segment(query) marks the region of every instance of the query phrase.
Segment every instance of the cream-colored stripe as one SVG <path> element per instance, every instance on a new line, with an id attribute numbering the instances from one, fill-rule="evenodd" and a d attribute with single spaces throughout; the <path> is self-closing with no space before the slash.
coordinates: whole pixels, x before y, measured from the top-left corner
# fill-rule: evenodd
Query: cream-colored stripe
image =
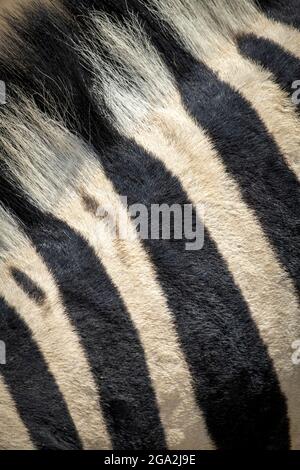
<path id="1" fill-rule="evenodd" d="M 213 446 L 207 433 L 206 426 L 196 403 L 191 377 L 180 347 L 172 317 L 150 261 L 143 248 L 131 223 L 126 210 L 111 185 L 100 170 L 87 171 L 87 183 L 82 185 L 82 190 L 96 200 L 100 209 L 104 208 L 109 213 L 120 214 L 121 225 L 127 224 L 129 239 L 123 240 L 111 234 L 107 221 L 90 213 L 85 209 L 79 196 L 75 194 L 70 195 L 70 199 L 61 204 L 56 215 L 85 237 L 94 249 L 119 292 L 138 331 L 145 353 L 147 363 L 156 395 L 169 449 L 211 449 Z"/>
<path id="2" fill-rule="evenodd" d="M 285 50 L 296 57 L 300 59 L 300 32 L 293 28 L 278 22 L 270 20 L 262 15 L 253 22 L 253 27 L 248 29 L 247 33 L 253 33 L 260 37 L 270 40 L 277 44 Z M 295 81 L 297 78 L 295 76 Z"/>
<path id="3" fill-rule="evenodd" d="M 204 222 L 227 263 L 236 283 L 240 288 L 272 358 L 283 390 L 288 399 L 288 407 L 294 448 L 300 448 L 300 395 L 298 391 L 300 384 L 300 368 L 293 365 L 291 358 L 291 344 L 300 337 L 300 312 L 293 286 L 287 274 L 281 267 L 270 247 L 254 214 L 243 202 L 238 187 L 228 174 L 220 159 L 203 130 L 192 121 L 179 106 L 158 112 L 147 129 L 141 130 L 134 135 L 136 141 L 162 161 L 171 172 L 178 177 L 191 200 L 195 204 L 204 204 L 206 208 Z"/>
<path id="4" fill-rule="evenodd" d="M 221 19 L 223 28 L 229 27 L 231 32 L 235 34 L 247 34 L 252 33 L 266 39 L 273 41 L 296 57 L 300 58 L 300 33 L 297 29 L 268 17 L 261 13 L 252 0 L 229 0 L 224 3 L 224 0 L 204 0 L 216 18 Z M 225 9 L 226 14 L 223 14 Z"/>
<path id="5" fill-rule="evenodd" d="M 19 415 L 12 397 L 8 390 L 6 385 L 2 376 L 0 374 L 0 446 L 0 450 L 34 450 L 34 446 L 30 438 L 26 428 Z"/>
<path id="6" fill-rule="evenodd" d="M 234 36 L 227 38 L 222 33 L 222 26 L 219 33 L 217 27 L 210 15 L 194 0 L 188 0 L 186 8 L 181 0 L 168 0 L 164 2 L 153 0 L 162 16 L 168 20 L 175 28 L 191 53 L 218 74 L 219 78 L 239 92 L 249 101 L 260 117 L 268 130 L 273 136 L 285 158 L 288 164 L 300 179 L 300 147 L 299 120 L 292 102 L 286 94 L 273 80 L 272 74 L 240 55 L 234 42 Z M 215 10 L 221 22 L 226 20 L 220 17 L 220 10 Z"/>
<path id="7" fill-rule="evenodd" d="M 272 80 L 272 74 L 255 65 L 240 55 L 234 46 L 228 47 L 224 53 L 223 57 L 212 56 L 206 60 L 207 65 L 217 72 L 220 78 L 242 94 L 252 105 L 262 120 L 267 129 L 273 136 L 288 164 L 300 180 L 300 147 L 299 120 L 293 105 L 291 101 L 284 91 Z"/>
<path id="8" fill-rule="evenodd" d="M 99 404 L 99 394 L 90 370 L 89 365 L 79 339 L 70 322 L 64 310 L 57 287 L 54 280 L 42 260 L 33 248 L 29 245 L 18 254 L 8 259 L 1 271 L 1 278 L 0 295 L 4 297 L 7 303 L 15 309 L 30 329 L 39 348 L 64 397 L 66 403 L 85 449 L 111 449 L 111 444 Z M 28 297 L 16 283 L 9 272 L 9 267 L 15 267 L 27 274 L 32 280 L 46 292 L 46 299 L 43 305 L 38 304 Z M 17 436 L 17 428 L 12 437 Z"/>

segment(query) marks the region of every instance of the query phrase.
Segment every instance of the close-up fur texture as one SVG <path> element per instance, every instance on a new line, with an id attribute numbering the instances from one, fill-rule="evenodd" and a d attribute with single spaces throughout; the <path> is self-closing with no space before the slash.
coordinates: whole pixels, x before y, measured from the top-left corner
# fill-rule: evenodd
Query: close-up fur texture
<path id="1" fill-rule="evenodd" d="M 300 129 L 300 0 L 0 0 L 0 77 L 5 98 L 0 106 L 0 343 L 5 354 L 0 365 L 0 449 L 216 450 L 221 449 L 300 450 Z M 156 236 L 142 237 L 129 207 L 144 206 L 150 226 L 152 205 L 191 207 L 192 226 L 203 223 L 204 237 L 202 248 L 187 250 L 188 236 L 176 237 L 174 220 L 170 218 L 170 237 Z M 112 211 L 120 214 L 128 236 L 113 233 L 108 219 Z"/>

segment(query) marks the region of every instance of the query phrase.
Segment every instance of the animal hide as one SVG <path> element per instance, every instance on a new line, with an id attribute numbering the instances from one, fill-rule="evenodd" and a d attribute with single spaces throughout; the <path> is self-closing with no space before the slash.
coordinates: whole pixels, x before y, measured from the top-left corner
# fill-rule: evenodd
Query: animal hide
<path id="1" fill-rule="evenodd" d="M 114 449 L 118 450 L 207 449 L 300 449 L 300 322 L 299 299 L 300 277 L 300 135 L 299 131 L 300 75 L 300 0 L 60 0 L 3 2 L 0 39 L 0 76 L 3 102 L 0 111 L 0 449 Z M 153 219 L 161 208 L 169 208 L 169 232 Z M 200 229 L 203 239 L 198 246 L 194 240 Z M 186 208 L 187 219 L 174 220 Z M 188 218 L 193 237 L 184 228 Z"/>

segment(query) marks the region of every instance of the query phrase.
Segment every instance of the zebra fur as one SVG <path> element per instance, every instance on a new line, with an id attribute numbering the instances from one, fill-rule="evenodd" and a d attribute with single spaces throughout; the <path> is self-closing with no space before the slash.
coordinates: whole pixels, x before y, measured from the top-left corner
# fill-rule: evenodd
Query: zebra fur
<path id="1" fill-rule="evenodd" d="M 6 343 L 7 363 L 0 366 L 0 449 L 45 449 L 300 449 L 300 366 L 292 362 L 293 346 L 300 338 L 299 291 L 299 186 L 300 164 L 299 111 L 291 96 L 290 82 L 299 78 L 300 34 L 297 21 L 300 5 L 294 1 L 290 10 L 281 2 L 169 0 L 91 1 L 30 1 L 14 16 L 6 17 L 0 45 L 0 78 L 7 84 L 7 104 L 0 107 L 1 144 L 0 161 L 0 339 Z M 130 210 L 121 203 L 125 195 L 129 205 L 174 204 L 191 205 L 194 228 L 200 217 L 197 207 L 204 206 L 204 247 L 198 251 L 186 251 L 186 240 L 139 239 Z M 103 213 L 119 212 L 129 231 L 129 239 L 114 237 Z M 280 60 L 287 62 L 294 77 L 285 72 Z"/>

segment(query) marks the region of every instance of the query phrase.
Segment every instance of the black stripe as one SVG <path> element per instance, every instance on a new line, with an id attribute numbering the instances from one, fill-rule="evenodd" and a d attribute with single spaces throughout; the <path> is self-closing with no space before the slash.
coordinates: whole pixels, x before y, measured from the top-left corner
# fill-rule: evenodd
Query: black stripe
<path id="1" fill-rule="evenodd" d="M 24 218 L 25 211 L 13 202 L 9 204 L 11 210 L 24 222 L 27 233 L 57 282 L 65 308 L 79 334 L 87 355 L 101 395 L 101 403 L 112 437 L 114 449 L 165 449 L 165 441 L 155 397 L 138 334 L 122 301 L 93 250 L 83 238 L 64 223 L 53 217 L 45 215 L 34 208 L 22 197 L 23 204 L 35 214 L 35 224 L 31 223 L 32 217 Z M 53 411 L 53 419 L 60 419 Z M 38 401 L 39 395 L 31 395 Z"/>
<path id="2" fill-rule="evenodd" d="M 293 99 L 293 94 L 298 101 L 293 101 L 300 111 L 300 92 L 296 92 L 300 89 L 300 60 L 274 42 L 264 38 L 250 34 L 248 35 L 243 35 L 237 38 L 237 43 L 240 51 L 245 57 L 249 58 L 272 72 L 278 85 L 287 92 L 291 99 Z M 292 84 L 297 81 L 299 81 L 297 88 Z"/>
<path id="3" fill-rule="evenodd" d="M 0 339 L 6 343 L 6 365 L 1 365 L 0 370 L 14 400 L 21 417 L 36 447 L 40 449 L 82 449 L 80 440 L 63 398 L 52 375 L 49 371 L 45 362 L 27 326 L 22 320 L 14 309 L 7 304 L 4 299 L 0 297 Z M 11 439 L 13 443 L 14 436 L 12 434 Z"/>
<path id="4" fill-rule="evenodd" d="M 105 414 L 111 432 L 114 447 L 118 449 L 160 449 L 165 447 L 165 441 L 155 397 L 141 344 L 137 332 L 123 303 L 94 252 L 83 239 L 66 225 L 52 218 L 47 224 L 47 229 L 34 231 L 31 235 L 37 248 L 57 281 L 67 310 L 81 337 L 100 390 Z"/>
<path id="5" fill-rule="evenodd" d="M 271 18 L 275 20 L 300 29 L 300 4 L 299 0 L 255 0 L 265 14 Z"/>
<path id="6" fill-rule="evenodd" d="M 203 250 L 196 252 L 185 251 L 185 240 L 177 241 L 146 240 L 145 245 L 155 265 L 159 280 L 167 297 L 169 305 L 173 313 L 181 343 L 192 371 L 198 402 L 204 412 L 209 431 L 219 448 L 289 448 L 288 423 L 285 400 L 282 394 L 271 362 L 244 300 L 207 231 Z M 128 196 L 128 204 L 143 203 L 149 208 L 151 203 L 188 204 L 187 196 L 177 179 L 173 177 L 159 161 L 144 152 L 128 140 L 122 140 L 112 133 L 101 117 L 94 116 L 96 126 L 89 136 L 99 153 L 99 157 L 107 175 L 112 181 L 119 194 Z M 53 70 L 49 69 L 47 87 L 51 95 Z M 103 144 L 103 133 L 111 138 L 111 149 Z M 70 56 L 71 52 L 60 47 L 57 54 Z M 35 23 L 35 34 L 45 35 L 45 23 L 39 33 Z M 75 114 L 80 121 L 81 111 L 75 104 Z M 72 267 L 68 266 L 67 272 L 73 275 Z M 124 2 L 118 2 L 118 7 L 124 6 Z M 46 66 L 42 58 L 41 68 Z M 135 367 L 134 374 L 138 373 Z"/>
<path id="7" fill-rule="evenodd" d="M 43 304 L 46 299 L 46 295 L 44 291 L 25 273 L 14 267 L 12 267 L 10 271 L 12 276 L 21 289 L 33 300 L 38 304 Z"/>

